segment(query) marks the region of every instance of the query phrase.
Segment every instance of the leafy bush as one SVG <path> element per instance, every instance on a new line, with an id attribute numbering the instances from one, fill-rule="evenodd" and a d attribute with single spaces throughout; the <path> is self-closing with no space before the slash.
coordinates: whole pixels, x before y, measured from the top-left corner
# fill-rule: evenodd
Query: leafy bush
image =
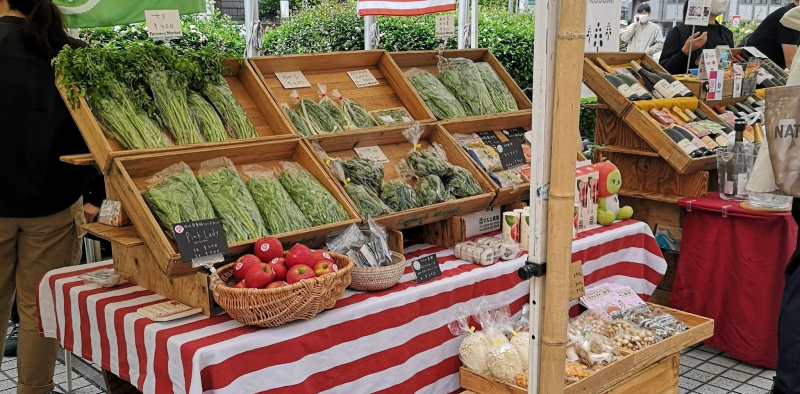
<path id="1" fill-rule="evenodd" d="M 596 117 L 596 110 L 593 108 L 585 108 L 583 104 L 592 104 L 597 103 L 597 98 L 587 98 L 581 99 L 581 104 L 579 125 L 580 135 L 587 138 L 594 142 Z"/>
<path id="2" fill-rule="evenodd" d="M 747 22 L 741 21 L 737 27 L 735 27 L 729 23 L 724 24 L 733 32 L 734 38 L 734 44 L 737 45 L 741 42 L 741 40 L 751 33 L 757 28 L 759 24 L 751 22 Z"/>

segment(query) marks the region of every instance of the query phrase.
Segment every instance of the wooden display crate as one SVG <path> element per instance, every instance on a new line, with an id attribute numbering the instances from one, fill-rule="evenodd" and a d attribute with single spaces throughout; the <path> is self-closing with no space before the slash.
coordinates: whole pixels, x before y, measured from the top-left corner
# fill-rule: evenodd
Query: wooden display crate
<path id="1" fill-rule="evenodd" d="M 733 97 L 733 91 L 734 79 L 729 77 L 723 79 L 723 85 L 722 100 L 708 101 L 706 98 L 708 90 L 708 81 L 704 80 L 698 80 L 697 77 L 691 74 L 685 74 L 683 75 L 675 75 L 675 78 L 681 81 L 694 95 L 710 105 L 720 105 L 724 106 L 730 104 L 738 103 L 746 100 L 748 96 Z M 742 48 L 731 48 L 731 54 L 736 55 L 740 54 L 745 50 Z M 699 67 L 696 63 L 691 68 Z"/>
<path id="2" fill-rule="evenodd" d="M 489 206 L 495 196 L 492 186 L 479 170 L 472 165 L 472 161 L 447 133 L 439 125 L 427 125 L 419 142 L 421 152 L 434 143 L 441 145 L 445 152 L 449 163 L 462 167 L 469 171 L 484 190 L 483 194 L 399 212 L 374 218 L 380 225 L 393 229 L 404 229 L 439 221 L 458 215 L 462 215 L 479 211 Z M 378 146 L 390 162 L 384 164 L 384 182 L 400 178 L 396 167 L 414 147 L 402 134 L 404 128 L 393 128 L 383 130 L 355 132 L 347 135 L 330 134 L 311 137 L 305 141 L 310 144 L 316 141 L 331 158 L 349 158 L 358 157 L 353 148 L 359 147 Z M 342 194 L 349 199 L 341 183 L 337 181 L 337 186 Z M 328 168 L 328 177 L 334 177 Z"/>
<path id="3" fill-rule="evenodd" d="M 466 117 L 465 119 L 474 119 L 483 117 L 490 118 L 494 118 L 506 116 L 511 116 L 520 111 L 528 113 L 529 118 L 532 104 L 525 94 L 512 78 L 493 54 L 487 49 L 465 49 L 461 50 L 423 51 L 394 52 L 389 55 L 404 72 L 412 68 L 417 68 L 425 70 L 438 77 L 439 73 L 438 68 L 438 60 L 437 56 L 441 54 L 444 58 L 466 58 L 476 62 L 487 62 L 495 71 L 508 88 L 517 103 L 519 110 L 510 112 L 488 115 Z"/>
<path id="4" fill-rule="evenodd" d="M 633 103 L 629 100 L 621 93 L 604 77 L 605 73 L 596 62 L 597 59 L 601 59 L 612 68 L 629 68 L 631 60 L 639 63 L 646 62 L 658 71 L 667 72 L 653 59 L 644 53 L 628 52 L 624 53 L 585 53 L 583 72 L 583 82 L 600 98 L 604 101 L 613 112 L 621 117 L 624 116 Z"/>
<path id="5" fill-rule="evenodd" d="M 387 52 L 380 50 L 367 51 L 307 54 L 249 58 L 249 62 L 273 99 L 276 105 L 287 103 L 293 108 L 296 100 L 289 96 L 296 90 L 301 97 L 319 101 L 318 83 L 325 84 L 330 96 L 335 88 L 345 97 L 359 104 L 369 111 L 401 107 L 405 107 L 414 120 L 425 123 L 435 121 L 434 117 L 405 79 L 397 66 Z M 275 72 L 301 71 L 312 87 L 289 89 L 285 89 L 276 76 Z M 368 69 L 378 82 L 378 85 L 358 88 L 346 72 Z M 298 135 L 285 113 L 281 110 L 281 116 L 290 126 L 293 131 Z M 383 129 L 393 125 L 361 129 L 356 131 Z"/>
<path id="6" fill-rule="evenodd" d="M 164 232 L 140 194 L 147 187 L 147 180 L 160 171 L 178 162 L 183 162 L 196 172 L 200 167 L 201 162 L 223 156 L 229 158 L 241 172 L 241 165 L 256 164 L 271 168 L 277 167 L 280 161 L 293 161 L 299 163 L 327 188 L 342 205 L 350 217 L 347 221 L 276 235 L 284 244 L 303 243 L 313 247 L 323 244 L 328 233 L 361 221 L 359 215 L 316 159 L 313 153 L 298 139 L 271 142 L 260 142 L 243 145 L 187 150 L 176 153 L 153 153 L 117 159 L 113 164 L 110 179 L 112 186 L 164 275 L 171 277 L 193 274 L 195 271 L 189 262 L 182 262 L 176 243 Z M 228 245 L 232 254 L 241 253 L 251 248 L 255 240 L 249 240 Z"/>
<path id="7" fill-rule="evenodd" d="M 713 320 L 664 307 L 657 307 L 668 312 L 689 326 L 689 330 L 641 350 L 634 352 L 623 351 L 624 358 L 601 369 L 583 380 L 566 386 L 564 394 L 597 393 L 631 394 L 638 393 L 659 394 L 675 393 L 677 390 L 680 354 L 682 350 L 711 337 L 714 330 Z M 475 394 L 493 394 L 497 393 L 518 394 L 526 394 L 528 390 L 514 385 L 509 385 L 488 376 L 479 374 L 462 366 L 460 373 L 461 387 Z"/>
<path id="8" fill-rule="evenodd" d="M 523 128 L 530 130 L 532 122 L 531 114 L 523 112 L 501 118 L 494 118 L 471 120 L 460 120 L 442 123 L 441 125 L 449 134 L 470 134 L 485 131 L 494 131 L 499 132 L 503 130 L 517 128 Z M 530 183 L 526 182 L 519 184 L 516 188 L 510 187 L 499 187 L 479 165 L 472 159 L 472 164 L 485 179 L 485 181 L 492 185 L 494 191 L 497 195 L 491 205 L 504 205 L 518 202 L 522 200 L 528 200 L 530 197 Z M 502 141 L 507 141 L 507 139 L 502 133 L 498 133 L 498 137 Z"/>
<path id="9" fill-rule="evenodd" d="M 108 134 L 104 132 L 99 122 L 90 109 L 86 101 L 81 97 L 79 107 L 73 109 L 69 104 L 67 106 L 83 136 L 95 161 L 106 176 L 111 171 L 111 163 L 115 158 L 162 152 L 172 152 L 185 150 L 218 146 L 229 146 L 261 140 L 273 140 L 293 137 L 292 128 L 277 105 L 271 99 L 251 67 L 247 63 L 242 67 L 236 60 L 229 60 L 224 63 L 228 68 L 223 74 L 234 95 L 241 105 L 254 125 L 260 137 L 256 139 L 234 140 L 223 142 L 214 142 L 149 149 L 127 150 L 115 139 Z M 74 156 L 70 159 L 77 161 L 75 164 L 86 164 L 86 156 Z M 66 101 L 66 92 L 61 88 L 62 98 Z"/>

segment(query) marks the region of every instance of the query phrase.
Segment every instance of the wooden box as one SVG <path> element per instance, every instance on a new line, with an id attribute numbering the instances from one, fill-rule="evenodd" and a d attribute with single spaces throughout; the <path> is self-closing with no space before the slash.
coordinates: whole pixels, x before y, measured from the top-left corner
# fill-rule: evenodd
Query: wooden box
<path id="1" fill-rule="evenodd" d="M 474 119 L 483 117 L 490 118 L 494 118 L 506 116 L 511 116 L 520 111 L 528 113 L 529 118 L 532 107 L 531 102 L 493 54 L 487 49 L 465 49 L 461 50 L 445 50 L 440 53 L 446 58 L 457 58 L 461 57 L 469 59 L 475 62 L 487 62 L 495 71 L 508 88 L 511 93 L 514 97 L 518 105 L 519 111 L 515 111 L 491 115 L 475 116 L 464 118 L 467 119 Z M 412 68 L 417 68 L 425 70 L 438 77 L 439 73 L 438 68 L 438 59 L 439 51 L 409 51 L 405 52 L 394 52 L 390 54 L 391 57 L 401 69 L 404 72 Z"/>
<path id="2" fill-rule="evenodd" d="M 479 170 L 472 165 L 472 161 L 439 125 L 427 125 L 419 143 L 419 151 L 427 149 L 432 143 L 438 143 L 445 150 L 448 162 L 464 168 L 473 175 L 485 192 L 479 195 L 436 204 L 382 216 L 374 218 L 379 224 L 392 229 L 401 229 L 418 226 L 443 220 L 451 217 L 475 212 L 485 209 L 495 197 L 492 186 Z M 413 145 L 402 134 L 404 127 L 383 130 L 356 132 L 345 135 L 331 134 L 311 137 L 305 141 L 310 144 L 316 142 L 331 158 L 352 158 L 357 156 L 353 148 L 359 147 L 378 146 L 390 162 L 384 164 L 384 182 L 400 178 L 396 167 L 407 155 L 413 149 Z M 336 182 L 340 192 L 348 198 L 340 182 Z M 334 176 L 329 170 L 329 177 Z"/>
<path id="3" fill-rule="evenodd" d="M 190 149 L 218 146 L 230 146 L 260 140 L 273 140 L 293 137 L 292 127 L 285 121 L 283 113 L 271 99 L 251 67 L 247 63 L 242 67 L 236 60 L 229 60 L 224 63 L 228 68 L 224 75 L 233 93 L 246 112 L 261 137 L 256 139 L 236 140 L 149 149 L 127 150 L 115 139 L 104 132 L 85 100 L 81 98 L 79 107 L 73 109 L 69 104 L 67 105 L 86 142 L 93 157 L 103 173 L 107 175 L 110 171 L 113 159 L 128 156 L 162 152 L 172 152 Z M 85 162 L 85 156 L 75 156 L 76 164 L 82 164 L 81 159 Z M 66 92 L 62 89 L 61 94 L 66 103 Z"/>
<path id="4" fill-rule="evenodd" d="M 622 117 L 633 103 L 629 100 L 612 85 L 604 76 L 606 74 L 602 68 L 596 63 L 597 59 L 601 59 L 612 68 L 630 68 L 630 61 L 636 61 L 637 63 L 646 62 L 658 71 L 667 72 L 658 63 L 648 55 L 641 53 L 628 52 L 624 53 L 586 53 L 584 58 L 583 81 L 597 96 L 603 100 L 614 113 Z"/>
<path id="5" fill-rule="evenodd" d="M 464 120 L 441 123 L 444 130 L 451 134 L 470 134 L 485 131 L 494 131 L 498 132 L 503 130 L 517 128 L 523 128 L 527 131 L 531 129 L 532 119 L 530 113 L 519 112 L 507 117 L 470 120 Z M 501 187 L 495 183 L 481 167 L 472 159 L 472 164 L 485 178 L 488 183 L 492 185 L 494 191 L 497 195 L 491 205 L 504 205 L 518 202 L 522 200 L 528 200 L 530 197 L 530 183 L 526 182 L 519 184 L 516 188 L 510 187 Z M 501 141 L 505 141 L 508 139 L 501 133 L 497 133 Z"/>
<path id="6" fill-rule="evenodd" d="M 147 180 L 156 173 L 178 162 L 184 162 L 196 172 L 200 167 L 201 162 L 223 156 L 229 158 L 241 172 L 241 165 L 256 164 L 271 168 L 277 167 L 280 161 L 293 161 L 299 163 L 324 185 L 341 204 L 350 216 L 350 220 L 282 234 L 275 234 L 285 245 L 301 242 L 311 247 L 322 245 L 328 233 L 361 221 L 358 213 L 350 204 L 310 150 L 298 138 L 271 142 L 255 142 L 250 144 L 187 150 L 176 153 L 153 153 L 117 159 L 113 164 L 110 179 L 112 187 L 130 216 L 132 221 L 164 275 L 174 277 L 191 274 L 195 272 L 190 263 L 182 261 L 175 242 L 164 232 L 140 194 L 147 187 Z M 232 254 L 238 254 L 250 249 L 255 239 L 229 245 Z"/>
<path id="7" fill-rule="evenodd" d="M 405 107 L 414 120 L 425 123 L 435 121 L 434 117 L 402 75 L 400 70 L 389 55 L 382 49 L 356 52 L 322 53 L 249 58 L 249 62 L 278 107 L 287 102 L 293 109 L 296 100 L 290 96 L 295 89 L 301 96 L 319 102 L 318 83 L 325 84 L 329 96 L 336 88 L 345 97 L 361 105 L 368 111 L 401 107 Z M 285 89 L 276 76 L 275 72 L 301 71 L 312 87 L 291 89 Z M 378 85 L 358 88 L 346 72 L 368 69 L 378 82 Z M 299 134 L 294 128 L 285 113 L 281 110 L 281 115 L 295 133 Z M 382 129 L 391 126 L 378 126 L 372 128 L 360 129 L 355 131 Z"/>
<path id="8" fill-rule="evenodd" d="M 724 106 L 730 104 L 738 103 L 746 100 L 748 96 L 733 97 L 733 91 L 734 79 L 729 77 L 724 78 L 723 85 L 722 100 L 708 101 L 706 98 L 708 90 L 708 81 L 704 80 L 698 80 L 697 77 L 691 74 L 685 74 L 683 75 L 675 75 L 676 79 L 680 80 L 694 95 L 710 105 L 720 105 Z M 731 54 L 736 55 L 744 52 L 744 48 L 731 48 Z M 698 64 L 694 64 L 691 68 L 698 68 Z M 698 61 L 702 59 L 698 58 Z"/>

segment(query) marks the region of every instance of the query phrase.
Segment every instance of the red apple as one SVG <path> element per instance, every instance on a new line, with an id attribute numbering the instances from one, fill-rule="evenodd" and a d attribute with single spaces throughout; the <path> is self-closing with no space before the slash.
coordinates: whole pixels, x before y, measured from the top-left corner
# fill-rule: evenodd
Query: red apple
<path id="1" fill-rule="evenodd" d="M 283 248 L 280 241 L 273 237 L 265 237 L 256 241 L 254 248 L 254 254 L 260 258 L 264 262 L 268 262 L 276 258 L 282 258 L 284 253 Z"/>
<path id="2" fill-rule="evenodd" d="M 250 268 L 263 262 L 256 256 L 251 254 L 247 254 L 242 256 L 238 259 L 234 265 L 233 269 L 234 273 L 234 277 L 239 281 L 243 280 Z"/>
<path id="3" fill-rule="evenodd" d="M 268 264 L 260 263 L 249 270 L 246 275 L 245 281 L 248 288 L 257 288 L 262 289 L 264 288 L 275 280 L 275 274 L 272 269 Z"/>
<path id="4" fill-rule="evenodd" d="M 275 273 L 276 277 L 276 281 L 285 281 L 288 270 L 286 263 L 284 258 L 273 258 L 268 264 L 272 268 Z"/>
<path id="5" fill-rule="evenodd" d="M 293 284 L 305 279 L 315 278 L 316 276 L 312 268 L 306 265 L 299 264 L 295 266 L 291 267 L 287 275 L 287 280 L 286 280 L 289 284 Z"/>
<path id="6" fill-rule="evenodd" d="M 289 284 L 283 281 L 275 281 L 267 286 L 268 290 L 270 288 L 276 288 L 280 287 L 289 286 Z"/>
<path id="7" fill-rule="evenodd" d="M 234 288 L 247 288 L 246 284 L 244 280 L 242 280 L 237 283 L 237 284 L 232 287 Z"/>
<path id="8" fill-rule="evenodd" d="M 314 262 L 313 255 L 310 249 L 304 245 L 300 244 L 297 244 L 292 247 L 288 253 L 285 258 L 287 267 L 291 269 L 293 267 L 297 265 L 305 265 L 309 267 L 313 266 Z"/>
<path id="9" fill-rule="evenodd" d="M 319 262 L 325 260 L 334 263 L 334 261 L 332 257 L 327 251 L 320 249 L 312 251 L 313 261 L 315 262 Z"/>
<path id="10" fill-rule="evenodd" d="M 314 266 L 314 272 L 316 276 L 320 276 L 338 271 L 336 264 L 329 262 L 331 261 L 323 260 L 318 262 Z"/>

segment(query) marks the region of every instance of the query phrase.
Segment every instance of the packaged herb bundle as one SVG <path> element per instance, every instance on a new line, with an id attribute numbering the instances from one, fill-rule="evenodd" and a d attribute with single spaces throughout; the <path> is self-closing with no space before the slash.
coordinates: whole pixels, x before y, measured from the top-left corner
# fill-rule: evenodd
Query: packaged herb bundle
<path id="1" fill-rule="evenodd" d="M 345 182 L 343 187 L 361 213 L 367 218 L 371 218 L 394 213 L 394 210 L 387 205 L 370 189 L 364 186 L 354 182 Z"/>
<path id="2" fill-rule="evenodd" d="M 370 189 L 376 195 L 380 193 L 382 183 L 384 176 L 384 168 L 382 164 L 370 159 L 360 158 L 342 159 L 341 164 L 345 178 L 349 178 L 353 182 L 360 184 Z"/>
<path id="3" fill-rule="evenodd" d="M 400 179 L 396 179 L 384 184 L 381 193 L 381 200 L 390 208 L 398 212 L 417 208 L 421 206 L 413 189 L 410 185 Z"/>
<path id="4" fill-rule="evenodd" d="M 500 78 L 491 65 L 485 62 L 478 62 L 476 66 L 493 102 L 497 112 L 504 112 L 515 111 L 519 109 L 515 99 L 505 83 Z"/>
<path id="5" fill-rule="evenodd" d="M 357 128 L 365 128 L 377 126 L 377 123 L 361 105 L 347 98 L 343 97 L 339 91 L 335 89 L 332 93 L 340 102 L 340 104 L 346 115 L 350 123 Z"/>
<path id="6" fill-rule="evenodd" d="M 312 100 L 300 97 L 298 91 L 293 91 L 291 97 L 295 99 L 295 104 L 294 111 L 303 119 L 312 135 L 324 134 L 334 132 L 342 131 L 341 127 L 331 115 L 321 106 Z"/>
<path id="7" fill-rule="evenodd" d="M 174 239 L 174 226 L 179 223 L 202 220 L 212 219 L 216 217 L 213 207 L 201 188 L 191 169 L 185 163 L 179 162 L 159 172 L 147 181 L 148 186 L 141 194 L 146 203 L 154 214 L 159 223 L 167 232 Z"/>
<path id="8" fill-rule="evenodd" d="M 469 171 L 463 168 L 454 166 L 452 169 L 453 170 L 452 175 L 446 178 L 445 185 L 448 191 L 456 198 L 463 198 L 478 195 L 484 193 L 483 188 L 478 183 Z"/>
<path id="9" fill-rule="evenodd" d="M 409 123 L 414 121 L 413 117 L 408 112 L 406 108 L 402 107 L 395 108 L 391 108 L 373 111 L 369 112 L 378 124 L 379 125 L 389 125 L 399 123 Z"/>
<path id="10" fill-rule="evenodd" d="M 247 165 L 242 168 L 246 178 L 246 185 L 260 212 L 264 223 L 269 233 L 274 234 L 279 234 L 304 229 L 310 226 L 305 216 L 277 178 L 272 170 L 258 165 Z"/>
<path id="11" fill-rule="evenodd" d="M 312 134 L 303 118 L 297 113 L 291 109 L 287 103 L 280 104 L 284 111 L 289 118 L 296 130 L 303 136 L 308 136 L 312 135 Z"/>
<path id="12" fill-rule="evenodd" d="M 197 179 L 202 189 L 210 201 L 217 215 L 220 219 L 228 242 L 233 243 L 261 237 L 268 233 L 255 202 L 238 174 L 234 165 L 228 158 L 221 157 L 215 159 L 207 160 L 202 163 Z"/>
<path id="13" fill-rule="evenodd" d="M 353 128 L 350 124 L 349 120 L 343 108 L 328 96 L 325 84 L 318 84 L 318 91 L 320 98 L 319 105 L 327 111 L 336 121 L 343 130 L 347 130 Z"/>
<path id="14" fill-rule="evenodd" d="M 292 162 L 280 162 L 283 169 L 278 178 L 288 193 L 305 215 L 311 226 L 318 226 L 343 221 L 350 218 L 344 208 L 319 181 L 299 164 Z"/>
<path id="15" fill-rule="evenodd" d="M 463 106 L 441 81 L 429 72 L 417 68 L 413 68 L 405 72 L 406 77 L 428 107 L 436 117 L 437 119 L 442 120 L 466 117 L 467 113 Z"/>
<path id="16" fill-rule="evenodd" d="M 177 144 L 182 145 L 200 143 L 204 141 L 193 118 L 190 113 L 187 96 L 187 84 L 177 72 L 167 71 L 157 71 L 150 74 L 150 86 L 155 102 L 165 126 L 169 129 Z"/>
<path id="17" fill-rule="evenodd" d="M 430 175 L 418 179 L 415 184 L 415 190 L 418 202 L 421 206 L 425 206 L 453 200 L 454 198 L 447 189 L 439 177 L 435 175 Z"/>
<path id="18" fill-rule="evenodd" d="M 462 104 L 467 116 L 484 115 L 498 113 L 487 88 L 475 64 L 470 59 L 462 58 L 456 58 L 450 59 L 439 56 L 439 78 L 441 81 L 458 100 Z"/>
<path id="19" fill-rule="evenodd" d="M 206 141 L 211 142 L 221 142 L 229 139 L 223 124 L 216 111 L 200 94 L 194 91 L 189 91 L 188 96 L 188 103 L 190 112 L 197 125 L 199 130 Z"/>
<path id="20" fill-rule="evenodd" d="M 424 177 L 430 175 L 435 175 L 441 177 L 445 177 L 449 175 L 451 166 L 447 161 L 444 151 L 438 144 L 434 144 L 424 151 L 419 151 L 420 146 L 419 142 L 423 133 L 423 128 L 417 123 L 402 132 L 403 136 L 412 143 L 413 147 L 406 157 L 408 168 L 418 177 Z"/>
<path id="21" fill-rule="evenodd" d="M 202 92 L 219 114 L 230 135 L 237 139 L 257 138 L 259 135 L 244 109 L 239 103 L 222 75 L 217 75 L 216 79 L 208 83 Z"/>

